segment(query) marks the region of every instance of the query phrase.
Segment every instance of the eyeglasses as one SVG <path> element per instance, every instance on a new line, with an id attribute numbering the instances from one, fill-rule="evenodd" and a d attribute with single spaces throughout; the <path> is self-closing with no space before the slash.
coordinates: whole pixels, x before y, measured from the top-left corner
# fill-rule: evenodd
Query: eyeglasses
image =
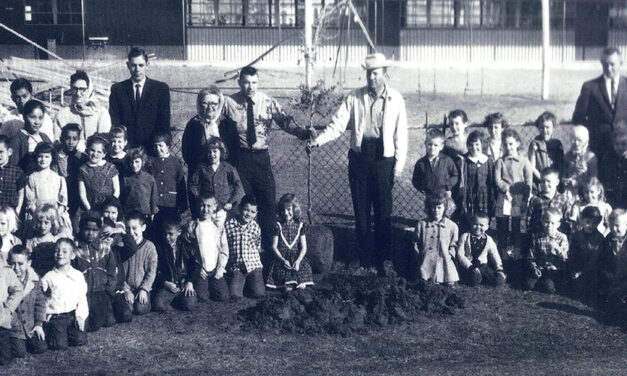
<path id="1" fill-rule="evenodd" d="M 207 107 L 217 107 L 219 106 L 219 102 L 208 102 L 206 103 Z"/>
<path id="2" fill-rule="evenodd" d="M 74 92 L 78 92 L 83 93 L 87 91 L 88 89 L 88 87 L 72 87 L 72 89 Z"/>

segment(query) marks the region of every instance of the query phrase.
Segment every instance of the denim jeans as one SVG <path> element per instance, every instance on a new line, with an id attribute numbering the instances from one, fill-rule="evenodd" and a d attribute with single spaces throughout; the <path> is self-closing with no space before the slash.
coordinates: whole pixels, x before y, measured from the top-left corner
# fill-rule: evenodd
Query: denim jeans
<path id="1" fill-rule="evenodd" d="M 265 295 L 265 287 L 263 278 L 262 269 L 258 268 L 251 271 L 246 274 L 244 274 L 239 270 L 230 271 L 227 275 L 229 290 L 232 297 L 237 298 L 243 297 L 244 288 L 247 287 L 250 297 L 255 298 L 261 297 Z"/>

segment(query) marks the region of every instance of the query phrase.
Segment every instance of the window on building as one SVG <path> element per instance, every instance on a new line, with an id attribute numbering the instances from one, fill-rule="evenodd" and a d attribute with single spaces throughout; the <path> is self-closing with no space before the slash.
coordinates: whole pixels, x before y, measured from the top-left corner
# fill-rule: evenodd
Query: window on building
<path id="1" fill-rule="evenodd" d="M 623 30 L 627 29 L 627 1 L 621 0 L 623 1 L 614 1 L 611 5 L 609 11 L 609 25 L 610 29 L 619 30 Z"/>
<path id="2" fill-rule="evenodd" d="M 25 24 L 38 25 L 82 25 L 82 19 L 81 0 L 24 0 L 25 20 Z"/>
<path id="3" fill-rule="evenodd" d="M 193 26 L 242 26 L 243 22 L 243 0 L 189 0 L 188 11 L 188 23 Z"/>

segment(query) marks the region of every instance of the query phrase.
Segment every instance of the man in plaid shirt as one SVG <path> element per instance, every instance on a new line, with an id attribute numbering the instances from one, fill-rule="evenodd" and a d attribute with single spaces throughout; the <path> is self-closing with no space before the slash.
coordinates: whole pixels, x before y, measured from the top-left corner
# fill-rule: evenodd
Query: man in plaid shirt
<path id="1" fill-rule="evenodd" d="M 528 208 L 527 219 L 527 233 L 532 236 L 543 231 L 543 227 L 542 218 L 545 211 L 549 208 L 553 208 L 557 210 L 561 213 L 562 218 L 566 219 L 571 208 L 571 204 L 565 196 L 557 192 L 557 188 L 559 183 L 559 175 L 558 171 L 552 168 L 548 167 L 541 172 L 541 187 L 542 191 L 539 196 L 533 196 L 530 201 Z M 560 227 L 561 231 L 568 234 L 570 231 L 570 225 L 564 220 Z"/>
<path id="2" fill-rule="evenodd" d="M 24 183 L 25 177 L 22 169 L 16 166 L 12 166 L 8 164 L 12 152 L 9 139 L 5 135 L 0 135 L 0 205 L 8 205 L 17 210 L 21 209 L 24 196 Z"/>
<path id="3" fill-rule="evenodd" d="M 229 251 L 229 261 L 226 268 L 227 278 L 230 294 L 232 298 L 242 298 L 245 285 L 250 292 L 251 297 L 258 298 L 264 296 L 265 292 L 262 270 L 263 266 L 260 259 L 261 237 L 261 231 L 259 226 L 255 220 L 257 213 L 257 203 L 255 197 L 251 195 L 247 195 L 240 201 L 240 213 L 237 218 L 232 218 L 226 222 L 225 227 Z"/>
<path id="4" fill-rule="evenodd" d="M 543 231 L 533 235 L 531 245 L 527 258 L 527 262 L 523 284 L 523 288 L 531 290 L 537 287 L 542 291 L 551 294 L 555 292 L 555 285 L 560 283 L 563 279 L 562 275 L 565 271 L 565 264 L 568 257 L 569 244 L 566 235 L 558 231 L 562 215 L 556 208 L 547 208 L 544 212 L 542 216 Z"/>

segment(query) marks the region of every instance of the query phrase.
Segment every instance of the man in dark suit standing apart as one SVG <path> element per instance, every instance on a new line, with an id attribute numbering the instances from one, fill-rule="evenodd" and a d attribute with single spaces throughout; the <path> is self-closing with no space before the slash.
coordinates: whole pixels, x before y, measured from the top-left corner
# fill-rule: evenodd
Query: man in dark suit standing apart
<path id="1" fill-rule="evenodd" d="M 170 127 L 170 97 L 168 84 L 145 77 L 149 63 L 145 50 L 133 47 L 128 55 L 127 67 L 132 78 L 112 85 L 109 101 L 109 112 L 111 117 L 112 125 L 124 125 L 127 129 L 129 146 L 144 146 L 147 150 L 152 151 L 151 139 L 154 133 L 158 131 L 168 131 Z"/>
<path id="2" fill-rule="evenodd" d="M 622 58 L 619 50 L 615 48 L 607 48 L 602 53 L 601 62 L 603 69 L 603 75 L 595 79 L 585 82 L 582 87 L 572 118 L 573 124 L 583 124 L 588 128 L 590 136 L 589 148 L 596 154 L 600 164 L 602 164 L 606 153 L 611 149 L 612 141 L 615 132 L 627 122 L 627 79 L 621 76 Z"/>

